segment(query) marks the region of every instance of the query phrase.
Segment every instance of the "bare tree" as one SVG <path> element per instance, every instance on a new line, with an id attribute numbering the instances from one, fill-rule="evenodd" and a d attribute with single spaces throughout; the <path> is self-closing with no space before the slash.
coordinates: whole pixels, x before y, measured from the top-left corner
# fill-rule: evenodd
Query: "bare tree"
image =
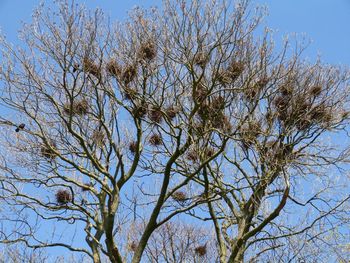
<path id="1" fill-rule="evenodd" d="M 30 249 L 23 247 L 14 247 L 8 246 L 8 247 L 0 252 L 0 262 L 3 263 L 19 263 L 23 262 L 38 263 L 42 263 L 47 262 L 48 257 L 42 250 L 36 251 L 31 251 Z"/>
<path id="2" fill-rule="evenodd" d="M 85 262 L 88 256 L 80 255 L 76 255 L 70 254 L 72 255 L 57 256 L 53 255 L 50 256 L 45 249 L 38 249 L 34 250 L 25 246 L 21 244 L 10 245 L 5 247 L 0 253 L 0 263 L 24 263 L 22 262 L 30 263 L 43 263 L 47 262 L 62 263 L 67 262 L 74 263 Z"/>
<path id="3" fill-rule="evenodd" d="M 215 239 L 215 235 L 211 228 L 206 226 L 199 226 L 181 222 L 181 220 L 176 220 L 173 222 L 167 222 L 154 231 L 147 244 L 143 258 L 145 262 L 218 262 L 218 256 L 216 248 L 217 244 Z M 141 225 L 135 224 L 130 227 L 127 234 L 127 241 L 124 241 L 126 248 L 125 254 L 129 253 L 129 256 L 126 261 L 130 261 L 137 246 L 137 240 L 139 240 L 143 232 L 145 225 Z"/>
<path id="4" fill-rule="evenodd" d="M 2 84 L 1 143 L 1 195 L 2 204 L 0 241 L 6 244 L 21 243 L 30 248 L 63 247 L 91 258 L 95 262 L 288 262 L 348 260 L 349 195 L 347 185 L 349 98 L 349 72 L 343 68 L 303 60 L 302 55 L 306 45 L 287 40 L 280 51 L 276 50 L 269 31 L 258 27 L 266 11 L 262 8 L 251 9 L 248 1 L 242 0 L 232 4 L 225 0 L 201 1 L 164 0 L 163 10 L 134 8 L 126 22 L 112 25 L 101 10 L 91 12 L 73 2 L 59 0 L 57 10 L 51 10 L 43 5 L 36 10 L 31 24 L 26 24 L 20 34 L 23 45 L 17 48 L 1 39 L 2 56 L 1 77 Z"/>

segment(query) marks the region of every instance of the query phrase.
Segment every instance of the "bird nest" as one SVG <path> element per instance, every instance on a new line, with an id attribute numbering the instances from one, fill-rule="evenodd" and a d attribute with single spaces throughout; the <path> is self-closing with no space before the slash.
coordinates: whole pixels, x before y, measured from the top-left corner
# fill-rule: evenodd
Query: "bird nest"
<path id="1" fill-rule="evenodd" d="M 200 256 L 198 257 L 203 257 L 207 254 L 207 250 L 206 245 L 201 245 L 203 246 L 199 246 L 194 249 L 196 255 Z"/>
<path id="2" fill-rule="evenodd" d="M 323 90 L 321 86 L 315 85 L 316 86 L 312 86 L 309 90 L 309 94 L 313 97 L 317 97 L 321 95 L 322 91 Z"/>
<path id="3" fill-rule="evenodd" d="M 150 61 L 156 58 L 157 54 L 157 48 L 154 42 L 152 41 L 148 41 L 146 42 L 141 44 L 140 49 L 139 48 L 138 54 L 139 58 L 143 60 Z"/>
<path id="4" fill-rule="evenodd" d="M 147 113 L 147 109 L 148 110 L 146 106 L 142 104 L 140 105 L 135 105 L 135 106 L 132 110 L 132 115 L 136 118 L 140 118 L 144 117 Z"/>
<path id="5" fill-rule="evenodd" d="M 161 145 L 163 141 L 161 136 L 158 134 L 152 134 L 149 139 L 149 143 L 153 146 L 157 146 Z"/>
<path id="6" fill-rule="evenodd" d="M 40 151 L 42 156 L 48 159 L 52 160 L 56 158 L 57 157 L 56 148 L 56 143 L 51 141 L 48 145 L 46 144 L 42 145 Z"/>
<path id="7" fill-rule="evenodd" d="M 120 67 L 115 60 L 111 60 L 107 63 L 106 68 L 107 72 L 112 76 L 116 77 L 117 79 L 121 74 L 121 69 Z"/>
<path id="8" fill-rule="evenodd" d="M 68 102 L 69 103 L 64 104 L 63 109 L 64 113 L 67 115 L 77 115 L 82 116 L 87 114 L 88 112 L 89 104 L 87 100 L 85 99 L 81 99 L 83 100 L 75 101 L 72 104 Z"/>
<path id="9" fill-rule="evenodd" d="M 245 98 L 250 101 L 254 101 L 257 97 L 258 94 L 261 94 L 262 90 L 265 88 L 268 83 L 269 80 L 265 77 L 264 77 L 255 82 L 252 86 L 245 88 L 243 92 L 244 92 Z"/>
<path id="10" fill-rule="evenodd" d="M 245 66 L 244 68 L 244 63 L 240 61 L 232 61 L 226 69 L 221 69 L 218 74 L 217 78 L 220 83 L 224 85 L 227 84 L 232 83 L 243 73 Z"/>
<path id="11" fill-rule="evenodd" d="M 148 118 L 153 122 L 157 123 L 161 123 L 163 118 L 163 114 L 160 107 L 152 107 L 148 112 Z"/>
<path id="12" fill-rule="evenodd" d="M 245 148 L 247 148 L 253 144 L 255 143 L 259 136 L 262 132 L 261 124 L 257 121 L 252 121 L 248 123 L 241 126 L 240 130 L 240 134 L 241 140 Z"/>
<path id="13" fill-rule="evenodd" d="M 129 143 L 129 151 L 133 154 L 135 154 L 137 150 L 137 146 L 138 148 L 137 143 L 136 141 L 133 141 Z"/>
<path id="14" fill-rule="evenodd" d="M 169 107 L 165 109 L 165 113 L 166 117 L 170 120 L 173 120 L 179 112 L 179 109 L 173 106 L 169 106 Z"/>
<path id="15" fill-rule="evenodd" d="M 105 133 L 101 130 L 95 130 L 92 134 L 91 138 L 94 143 L 98 146 L 102 146 L 105 142 L 106 137 Z"/>
<path id="16" fill-rule="evenodd" d="M 92 59 L 85 57 L 83 60 L 83 68 L 84 72 L 85 72 L 89 74 L 94 75 L 96 77 L 100 77 L 101 74 L 100 69 L 100 68 L 97 63 L 95 63 Z"/>
<path id="17" fill-rule="evenodd" d="M 133 81 L 136 77 L 137 73 L 137 69 L 136 67 L 132 65 L 129 65 L 125 67 L 121 75 L 120 80 L 126 85 L 127 85 Z"/>
<path id="18" fill-rule="evenodd" d="M 187 196 L 185 192 L 181 191 L 177 191 L 173 193 L 172 196 L 173 200 L 174 200 L 178 202 L 185 202 L 187 200 Z"/>
<path id="19" fill-rule="evenodd" d="M 210 158 L 213 157 L 213 156 L 215 152 L 215 150 L 213 148 L 209 147 L 207 147 L 204 152 L 206 158 Z"/>
<path id="20" fill-rule="evenodd" d="M 123 95 L 126 100 L 135 100 L 137 98 L 137 94 L 138 94 L 136 90 L 132 88 L 124 88 L 123 91 Z"/>
<path id="21" fill-rule="evenodd" d="M 202 51 L 198 52 L 194 57 L 194 61 L 192 62 L 196 65 L 201 67 L 202 68 L 206 68 L 204 67 L 208 64 L 209 60 L 209 56 L 206 52 Z"/>
<path id="22" fill-rule="evenodd" d="M 55 196 L 56 198 L 57 203 L 61 205 L 65 205 L 72 201 L 72 197 L 70 192 L 67 190 L 66 190 L 61 189 L 57 191 Z"/>
<path id="23" fill-rule="evenodd" d="M 190 149 L 187 154 L 186 157 L 189 160 L 193 162 L 195 162 L 199 160 L 199 156 L 198 152 L 194 149 Z"/>
<path id="24" fill-rule="evenodd" d="M 208 96 L 208 90 L 203 83 L 199 82 L 199 84 L 198 82 L 194 88 L 193 95 L 193 97 L 194 101 L 198 103 L 202 103 Z"/>
<path id="25" fill-rule="evenodd" d="M 131 241 L 133 242 L 129 243 L 128 247 L 130 251 L 131 251 L 135 252 L 137 248 L 137 243 L 135 241 Z"/>

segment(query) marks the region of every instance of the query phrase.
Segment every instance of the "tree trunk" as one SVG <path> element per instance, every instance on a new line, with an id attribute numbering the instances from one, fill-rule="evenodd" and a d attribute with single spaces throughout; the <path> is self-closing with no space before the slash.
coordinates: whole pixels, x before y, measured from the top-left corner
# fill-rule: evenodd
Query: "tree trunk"
<path id="1" fill-rule="evenodd" d="M 93 258 L 93 262 L 96 263 L 101 263 L 100 255 L 98 249 L 96 245 L 94 245 L 92 246 Z"/>

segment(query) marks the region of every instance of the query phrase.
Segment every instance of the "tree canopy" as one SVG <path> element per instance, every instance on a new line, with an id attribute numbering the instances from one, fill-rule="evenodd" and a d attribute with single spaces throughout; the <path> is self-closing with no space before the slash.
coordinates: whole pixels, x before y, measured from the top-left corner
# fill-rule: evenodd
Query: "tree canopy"
<path id="1" fill-rule="evenodd" d="M 1 128 L 0 175 L 1 221 L 0 242 L 7 244 L 19 244 L 28 249 L 63 247 L 94 262 L 322 262 L 349 260 L 349 190 L 347 183 L 349 100 L 349 71 L 345 68 L 305 60 L 302 54 L 307 45 L 297 40 L 287 40 L 279 50 L 275 46 L 270 31 L 260 26 L 266 10 L 261 7 L 253 7 L 249 1 L 200 1 L 164 0 L 161 10 L 134 8 L 126 21 L 114 23 L 100 10 L 90 11 L 72 1 L 59 0 L 54 11 L 42 5 L 34 12 L 32 22 L 25 25 L 20 33 L 21 47 L 14 46 L 1 37 Z"/>

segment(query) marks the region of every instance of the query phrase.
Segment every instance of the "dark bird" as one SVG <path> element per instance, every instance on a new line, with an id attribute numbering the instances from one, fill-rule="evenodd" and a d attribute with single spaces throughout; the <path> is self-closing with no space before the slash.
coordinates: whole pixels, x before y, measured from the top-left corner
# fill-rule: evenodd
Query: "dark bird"
<path id="1" fill-rule="evenodd" d="M 73 73 L 75 73 L 79 68 L 79 64 L 78 63 L 74 63 L 73 66 Z"/>
<path id="2" fill-rule="evenodd" d="M 18 126 L 15 131 L 18 132 L 21 130 L 23 130 L 25 128 L 25 124 L 23 123 L 22 123 L 19 125 Z"/>

